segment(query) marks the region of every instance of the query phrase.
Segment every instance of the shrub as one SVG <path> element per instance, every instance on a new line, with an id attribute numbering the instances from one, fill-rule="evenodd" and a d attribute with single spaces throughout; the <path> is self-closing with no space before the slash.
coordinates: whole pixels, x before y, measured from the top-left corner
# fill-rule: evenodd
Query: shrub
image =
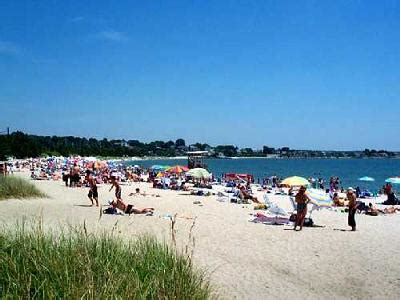
<path id="1" fill-rule="evenodd" d="M 83 231 L 73 229 L 66 233 L 56 234 L 45 234 L 39 227 L 27 230 L 24 226 L 18 226 L 16 230 L 0 230 L 0 298 L 58 298 L 77 299 L 82 298 L 101 299 L 106 298 L 139 299 L 205 299 L 210 296 L 210 287 L 204 272 L 195 270 L 192 265 L 190 258 L 178 254 L 164 243 L 157 242 L 153 237 L 143 236 L 135 240 L 125 241 L 110 234 L 88 235 Z"/>
<path id="2" fill-rule="evenodd" d="M 39 190 L 31 183 L 25 179 L 13 176 L 0 176 L 0 200 L 10 198 L 26 198 L 45 197 L 45 194 Z"/>

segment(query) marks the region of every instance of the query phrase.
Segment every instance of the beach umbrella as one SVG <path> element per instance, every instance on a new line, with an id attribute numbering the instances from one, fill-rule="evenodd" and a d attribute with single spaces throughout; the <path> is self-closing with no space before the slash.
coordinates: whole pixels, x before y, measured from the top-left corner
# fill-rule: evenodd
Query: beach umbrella
<path id="1" fill-rule="evenodd" d="M 332 201 L 329 195 L 324 191 L 319 189 L 315 189 L 311 188 L 312 189 L 307 189 L 306 194 L 310 199 L 310 203 L 311 203 L 318 207 L 331 207 L 332 203 Z"/>
<path id="2" fill-rule="evenodd" d="M 306 186 L 310 185 L 309 181 L 306 179 L 302 177 L 297 176 L 293 176 L 285 179 L 281 182 L 282 185 L 295 186 Z"/>
<path id="3" fill-rule="evenodd" d="M 170 173 L 174 173 L 178 174 L 189 171 L 189 170 L 190 169 L 185 166 L 181 166 L 178 165 L 171 167 L 165 170 Z"/>
<path id="4" fill-rule="evenodd" d="M 400 184 L 400 177 L 392 177 L 385 180 L 386 183 L 396 184 Z"/>
<path id="5" fill-rule="evenodd" d="M 165 175 L 165 173 L 164 172 L 160 172 L 155 176 L 158 178 L 164 177 Z"/>
<path id="6" fill-rule="evenodd" d="M 375 179 L 371 177 L 365 176 L 358 179 L 360 181 L 371 182 L 375 181 Z"/>
<path id="7" fill-rule="evenodd" d="M 167 166 L 159 165 L 154 165 L 150 167 L 152 168 L 151 169 L 155 171 L 162 170 L 164 170 L 168 168 Z"/>
<path id="8" fill-rule="evenodd" d="M 211 175 L 206 169 L 202 168 L 195 168 L 190 170 L 185 174 L 190 176 L 198 179 L 201 178 L 210 178 L 211 176 Z"/>

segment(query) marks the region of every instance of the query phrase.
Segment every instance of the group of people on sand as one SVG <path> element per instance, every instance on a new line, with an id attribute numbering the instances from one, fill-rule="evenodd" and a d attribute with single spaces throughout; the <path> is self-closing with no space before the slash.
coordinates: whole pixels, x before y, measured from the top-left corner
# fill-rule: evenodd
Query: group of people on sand
<path id="1" fill-rule="evenodd" d="M 121 211 L 126 214 L 152 214 L 155 209 L 151 207 L 145 208 L 138 208 L 131 204 L 127 204 L 123 201 L 122 196 L 122 189 L 116 177 L 111 176 L 111 186 L 109 190 L 110 192 L 113 188 L 115 191 L 115 199 L 109 203 L 111 208 L 117 209 Z M 92 205 L 96 202 L 96 206 L 99 206 L 98 194 L 97 183 L 95 177 L 91 174 L 89 174 L 87 180 L 89 184 L 89 188 L 88 197 Z M 136 189 L 136 194 L 141 194 L 139 188 Z M 131 192 L 130 196 L 134 194 Z"/>
<path id="2" fill-rule="evenodd" d="M 112 184 L 110 189 L 108 190 L 111 191 L 114 187 L 115 189 L 115 195 L 116 199 L 109 204 L 113 207 L 120 210 L 126 214 L 151 214 L 154 212 L 154 208 L 150 207 L 144 208 L 137 208 L 133 206 L 135 205 L 130 204 L 126 204 L 122 199 L 121 197 L 122 191 L 120 184 L 118 182 L 115 177 L 111 177 L 111 182 Z"/>
<path id="3" fill-rule="evenodd" d="M 306 193 L 306 186 L 301 186 L 298 192 L 295 197 L 295 201 L 297 205 L 297 212 L 294 227 L 295 232 L 299 226 L 299 230 L 302 230 L 307 212 L 307 205 L 311 200 Z M 351 188 L 349 188 L 346 193 L 348 201 L 348 224 L 351 228 L 351 231 L 356 231 L 356 225 L 355 216 L 357 209 L 358 205 L 356 196 L 354 190 Z"/>
<path id="4" fill-rule="evenodd" d="M 357 202 L 357 196 L 355 191 L 353 188 L 349 187 L 346 192 L 346 196 L 348 209 L 348 224 L 351 228 L 351 231 L 356 231 L 356 225 L 355 216 L 357 211 L 363 212 L 367 215 L 373 216 L 377 216 L 379 214 L 393 214 L 397 212 L 400 212 L 400 208 L 395 207 L 393 206 L 382 209 L 377 208 L 370 202 L 367 207 L 364 202 Z M 297 211 L 294 229 L 296 231 L 298 226 L 302 231 L 302 229 L 307 212 L 307 203 L 311 200 L 306 193 L 306 187 L 302 186 L 299 190 L 295 197 L 295 200 L 297 204 Z M 385 193 L 389 197 L 393 197 L 394 193 L 389 185 L 388 187 L 387 185 Z M 334 193 L 333 203 L 336 204 L 339 200 L 337 193 Z M 381 204 L 386 204 L 386 201 Z"/>

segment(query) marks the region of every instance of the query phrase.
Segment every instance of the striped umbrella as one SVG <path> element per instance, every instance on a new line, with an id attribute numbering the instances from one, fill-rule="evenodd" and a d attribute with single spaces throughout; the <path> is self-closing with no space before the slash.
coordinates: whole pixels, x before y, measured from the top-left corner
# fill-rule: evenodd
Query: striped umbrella
<path id="1" fill-rule="evenodd" d="M 171 167 L 167 169 L 166 168 L 166 172 L 178 174 L 189 171 L 189 170 L 190 169 L 185 166 L 181 166 L 177 165 L 172 167 Z"/>
<path id="2" fill-rule="evenodd" d="M 332 205 L 332 201 L 329 195 L 330 194 L 325 193 L 325 191 L 318 189 L 308 189 L 306 192 L 307 195 L 310 199 L 310 203 L 311 203 L 318 207 L 329 207 Z"/>

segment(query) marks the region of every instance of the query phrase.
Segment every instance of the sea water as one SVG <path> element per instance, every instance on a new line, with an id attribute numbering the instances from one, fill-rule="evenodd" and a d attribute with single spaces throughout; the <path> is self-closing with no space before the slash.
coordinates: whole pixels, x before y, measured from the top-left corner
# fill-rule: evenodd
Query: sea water
<path id="1" fill-rule="evenodd" d="M 369 189 L 375 192 L 385 184 L 385 179 L 391 177 L 400 176 L 400 159 L 289 159 L 242 158 L 238 159 L 208 159 L 204 161 L 208 166 L 208 170 L 213 173 L 215 177 L 221 177 L 223 173 L 248 173 L 253 175 L 256 181 L 269 176 L 274 175 L 284 178 L 290 176 L 301 176 L 307 178 L 311 177 L 318 178 L 324 178 L 326 188 L 329 184 L 329 180 L 331 176 L 338 176 L 341 181 L 341 186 L 346 187 L 352 186 L 354 188 L 358 186 L 363 189 Z M 187 159 L 166 159 L 162 160 L 153 160 L 131 161 L 127 163 L 131 165 L 137 164 L 146 167 L 150 167 L 155 164 L 162 165 L 187 165 Z M 357 179 L 364 176 L 374 177 L 375 182 L 362 182 Z"/>

